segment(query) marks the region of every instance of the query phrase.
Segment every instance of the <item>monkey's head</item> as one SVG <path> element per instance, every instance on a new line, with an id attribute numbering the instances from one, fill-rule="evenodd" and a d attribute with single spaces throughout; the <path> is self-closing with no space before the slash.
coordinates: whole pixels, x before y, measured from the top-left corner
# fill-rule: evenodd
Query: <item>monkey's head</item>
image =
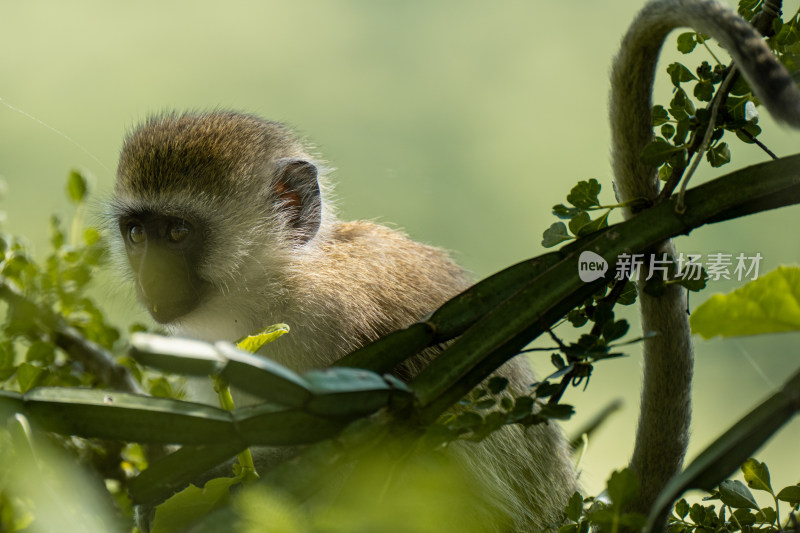
<path id="1" fill-rule="evenodd" d="M 248 291 L 248 283 L 272 283 L 279 288 L 281 280 L 275 278 L 297 254 L 313 247 L 327 226 L 316 165 L 298 140 L 282 125 L 248 115 L 231 112 L 167 114 L 152 117 L 130 133 L 124 141 L 117 174 L 113 212 L 136 285 L 139 298 L 156 321 L 163 324 L 178 322 L 201 306 L 218 300 L 230 291 Z"/>

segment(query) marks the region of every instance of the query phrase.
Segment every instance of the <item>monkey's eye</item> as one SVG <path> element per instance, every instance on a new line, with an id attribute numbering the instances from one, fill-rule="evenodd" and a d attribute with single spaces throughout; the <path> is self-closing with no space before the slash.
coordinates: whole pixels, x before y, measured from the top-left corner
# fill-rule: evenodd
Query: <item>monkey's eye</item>
<path id="1" fill-rule="evenodd" d="M 146 234 L 145 230 L 143 226 L 138 224 L 132 224 L 128 230 L 128 238 L 131 243 L 135 244 L 139 244 L 143 243 L 146 239 Z"/>
<path id="2" fill-rule="evenodd" d="M 171 242 L 178 243 L 182 241 L 187 238 L 190 232 L 190 228 L 186 224 L 182 222 L 177 223 L 173 224 L 168 228 L 167 237 Z"/>

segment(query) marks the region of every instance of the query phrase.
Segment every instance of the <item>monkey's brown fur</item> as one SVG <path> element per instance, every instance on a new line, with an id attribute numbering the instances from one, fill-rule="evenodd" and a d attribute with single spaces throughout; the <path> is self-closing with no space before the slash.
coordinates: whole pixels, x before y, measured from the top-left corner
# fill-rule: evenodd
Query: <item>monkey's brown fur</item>
<path id="1" fill-rule="evenodd" d="M 210 284 L 211 291 L 204 304 L 166 326 L 175 333 L 210 340 L 225 339 L 231 341 L 275 322 L 289 323 L 292 332 L 268 347 L 268 356 L 296 370 L 328 366 L 343 355 L 391 331 L 410 325 L 467 287 L 470 279 L 441 250 L 411 241 L 404 234 L 370 222 L 340 222 L 332 212 L 324 169 L 316 162 L 323 205 L 319 229 L 311 239 L 301 244 L 294 241 L 283 211 L 276 174 L 278 162 L 290 157 L 313 161 L 308 151 L 283 126 L 248 115 L 228 112 L 166 114 L 151 119 L 128 136 L 122 150 L 117 181 L 115 207 L 118 214 L 155 212 L 202 221 L 207 229 L 207 256 L 197 267 L 200 276 Z M 559 427 L 552 423 L 528 428 L 508 427 L 480 443 L 454 443 L 451 451 L 480 487 L 487 516 L 499 515 L 517 530 L 539 531 L 559 522 L 562 509 L 578 483 Z M 526 362 L 518 357 L 502 368 L 517 393 L 535 381 Z M 420 358 L 398 370 L 400 375 L 413 376 L 425 362 Z"/>

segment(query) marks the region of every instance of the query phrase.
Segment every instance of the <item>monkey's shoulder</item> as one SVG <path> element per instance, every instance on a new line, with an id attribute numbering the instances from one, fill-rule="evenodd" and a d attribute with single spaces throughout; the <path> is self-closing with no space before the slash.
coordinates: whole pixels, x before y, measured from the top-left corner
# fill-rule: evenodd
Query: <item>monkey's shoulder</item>
<path id="1" fill-rule="evenodd" d="M 318 302 L 318 314 L 328 316 L 332 313 L 344 322 L 351 319 L 360 321 L 358 328 L 370 330 L 372 338 L 417 320 L 469 286 L 470 282 L 464 271 L 453 262 L 443 250 L 415 242 L 402 233 L 371 222 L 336 222 L 325 237 L 303 261 L 304 266 L 291 281 L 290 289 L 307 304 Z"/>
<path id="2" fill-rule="evenodd" d="M 331 238 L 335 248 L 334 257 L 339 253 L 357 258 L 366 266 L 372 270 L 382 271 L 391 268 L 399 276 L 409 277 L 409 282 L 425 284 L 437 279 L 441 279 L 462 289 L 470 283 L 467 275 L 463 269 L 456 264 L 445 250 L 415 241 L 401 231 L 368 221 L 339 222 L 334 226 Z"/>

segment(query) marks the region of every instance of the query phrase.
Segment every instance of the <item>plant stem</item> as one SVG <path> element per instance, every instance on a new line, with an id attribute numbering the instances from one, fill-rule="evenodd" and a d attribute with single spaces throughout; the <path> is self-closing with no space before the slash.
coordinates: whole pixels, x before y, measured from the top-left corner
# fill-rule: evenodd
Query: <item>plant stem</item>
<path id="1" fill-rule="evenodd" d="M 241 474 L 243 485 L 259 479 L 249 447 L 238 454 L 238 463 L 241 469 Z M 218 376 L 213 376 L 214 389 L 218 396 L 220 407 L 229 411 L 233 410 L 235 407 L 234 401 L 228 383 Z"/>

